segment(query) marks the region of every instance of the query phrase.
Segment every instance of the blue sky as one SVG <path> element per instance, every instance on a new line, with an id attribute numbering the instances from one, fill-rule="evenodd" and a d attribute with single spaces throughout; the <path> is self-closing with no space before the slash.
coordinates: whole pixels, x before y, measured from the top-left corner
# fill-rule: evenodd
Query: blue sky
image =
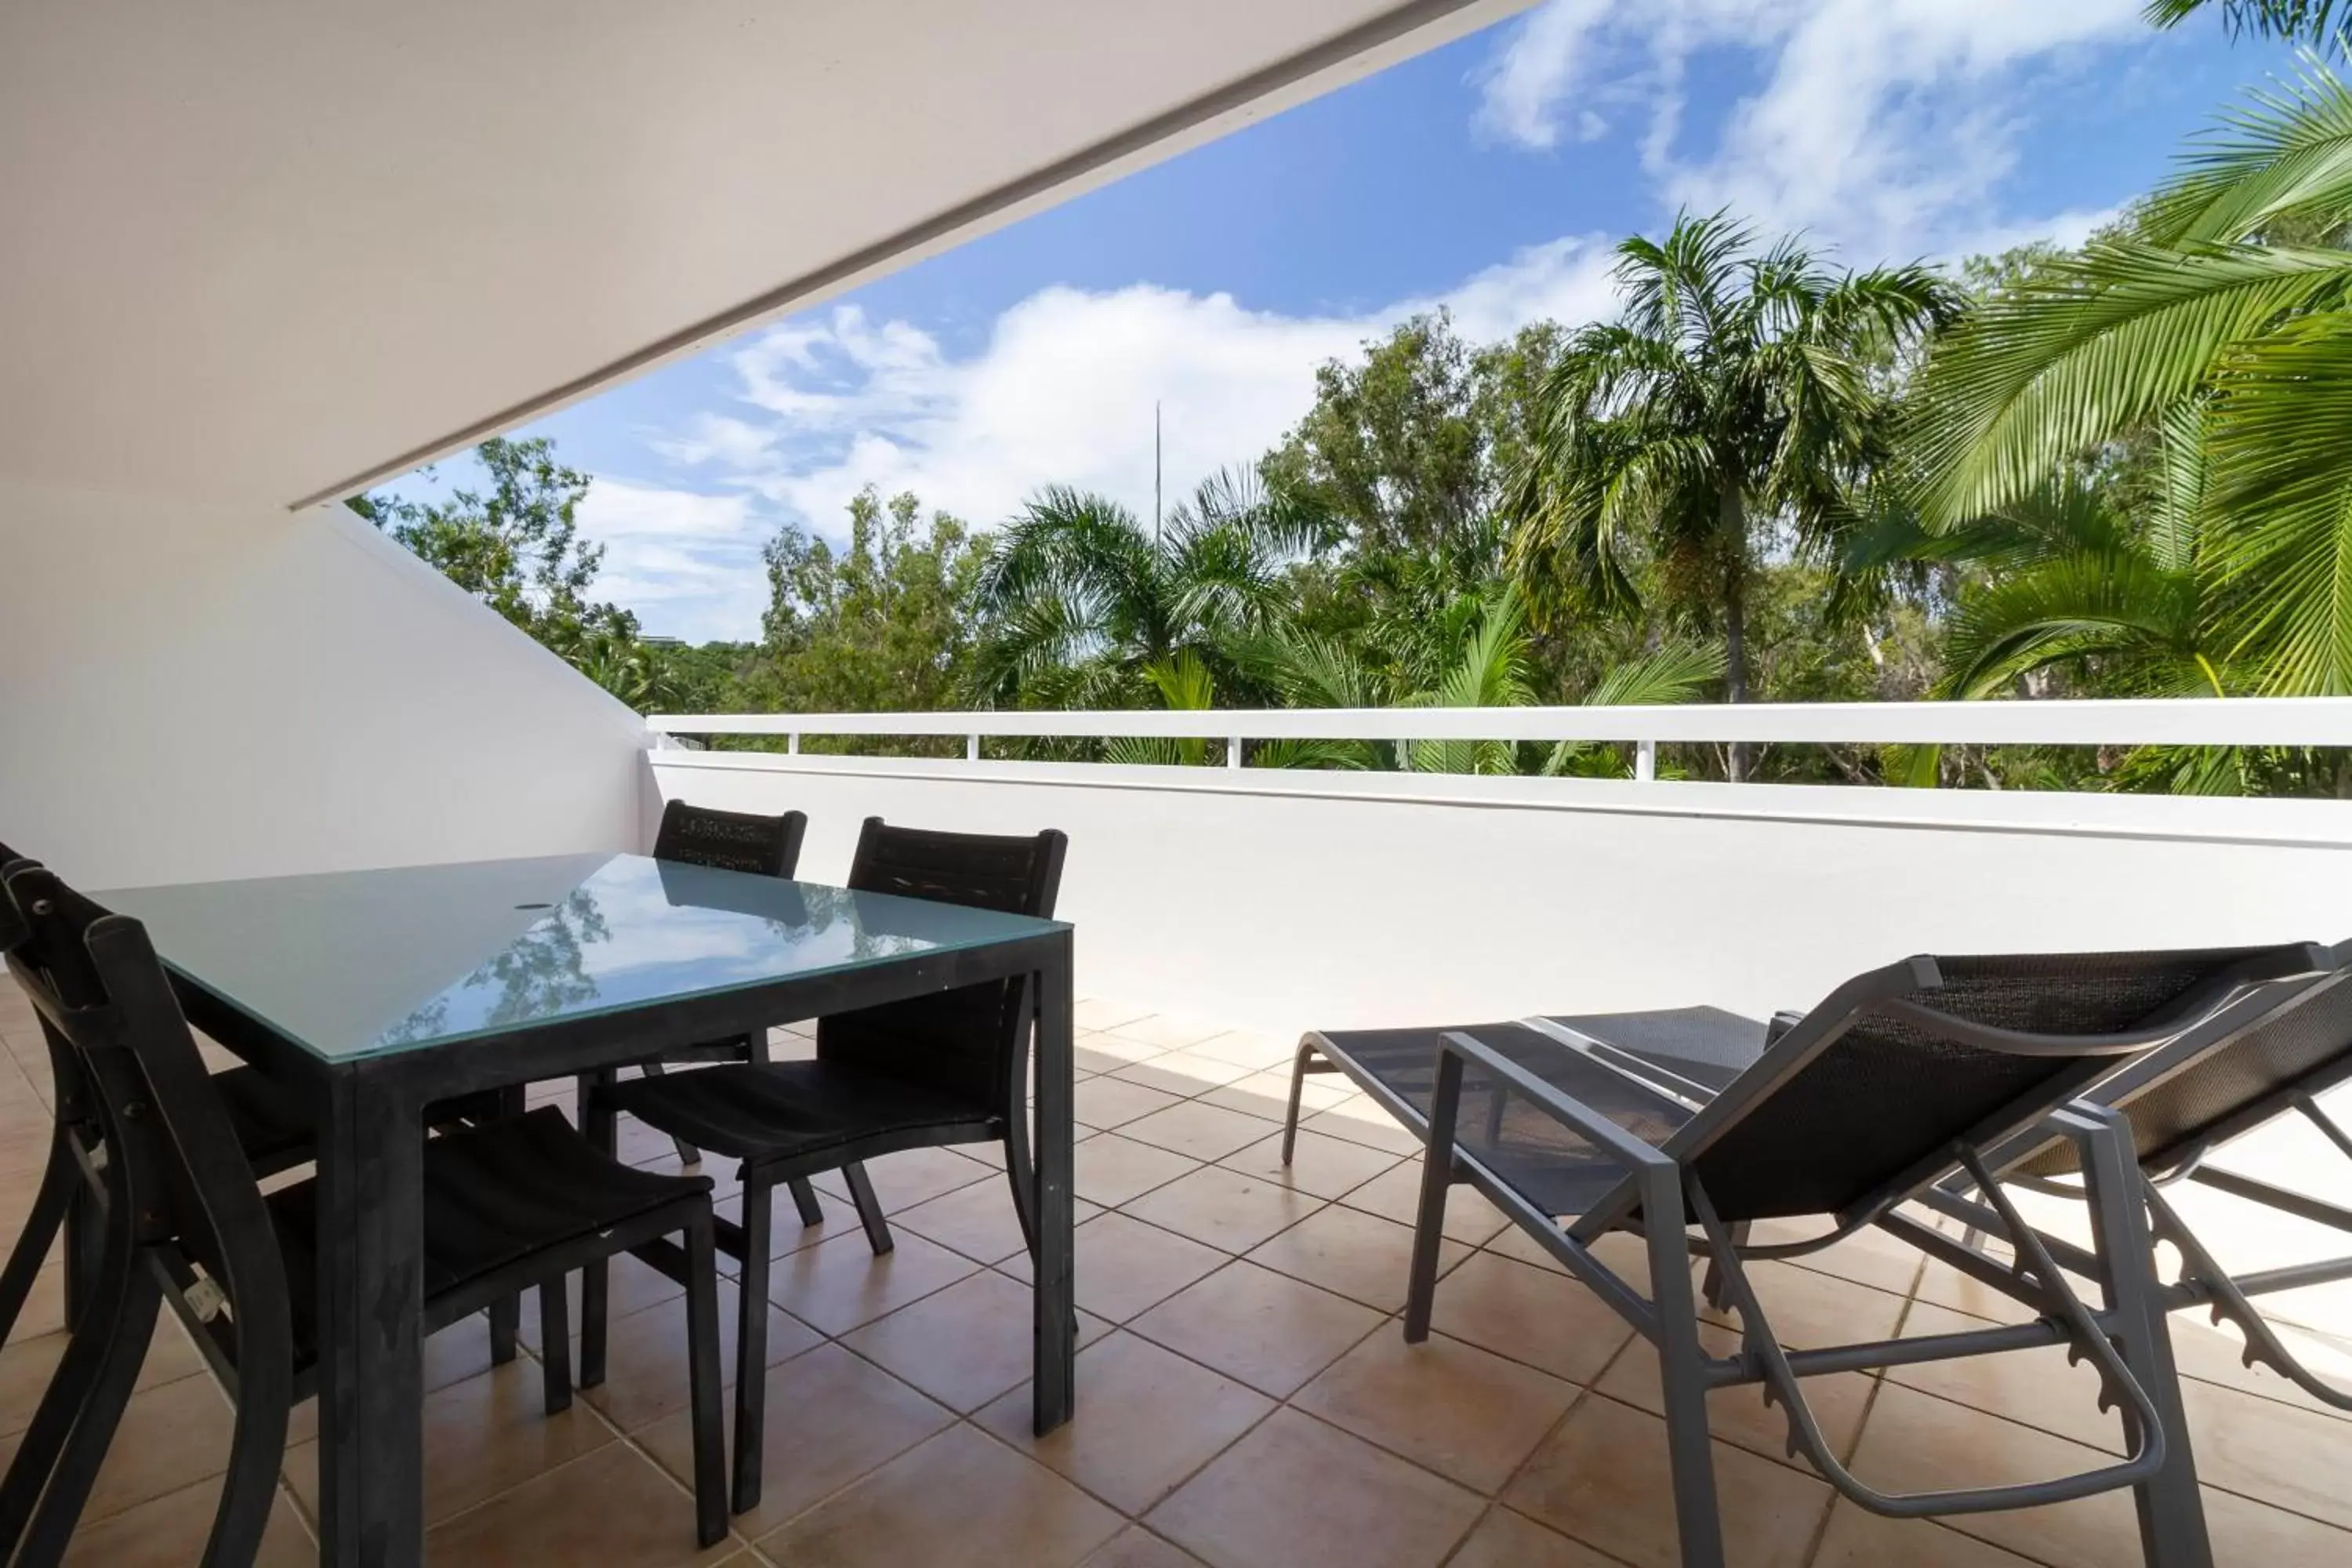
<path id="1" fill-rule="evenodd" d="M 1801 229 L 1849 263 L 1954 258 L 2046 235 L 2072 241 L 2159 178 L 2182 141 L 2249 84 L 2293 68 L 2283 50 L 2227 42 L 2217 21 L 2157 36 L 2138 21 L 2141 0 L 1553 0 L 1544 7 L 539 422 L 566 460 L 596 475 L 583 526 L 608 550 L 600 592 L 635 610 L 648 632 L 700 639 L 754 637 L 766 591 L 758 549 L 782 523 L 837 534 L 846 500 L 869 482 L 989 525 L 1048 481 L 1097 488 L 1149 511 L 1153 402 L 1164 405 L 1169 492 L 1263 453 L 1308 405 L 1314 369 L 1415 310 L 1444 304 L 1471 336 L 1496 337 L 1541 316 L 1574 322 L 1608 313 L 1607 245 L 1631 230 L 1659 230 L 1680 206 L 1729 206 L 1767 230 Z"/>

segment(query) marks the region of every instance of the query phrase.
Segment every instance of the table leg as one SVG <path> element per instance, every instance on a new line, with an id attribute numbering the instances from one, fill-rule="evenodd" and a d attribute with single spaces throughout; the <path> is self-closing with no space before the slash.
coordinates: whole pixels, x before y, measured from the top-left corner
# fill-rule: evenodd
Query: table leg
<path id="1" fill-rule="evenodd" d="M 1075 1352 L 1073 1159 L 1073 971 L 1070 938 L 1065 933 L 1050 963 L 1034 976 L 1037 996 L 1035 1036 L 1036 1086 L 1034 1148 L 1037 1253 L 1034 1298 L 1034 1430 L 1041 1436 L 1068 1422 L 1074 1412 Z"/>
<path id="2" fill-rule="evenodd" d="M 335 1086 L 319 1156 L 320 1561 L 332 1568 L 391 1568 L 422 1562 L 422 1106 L 362 1069 L 346 1070 Z"/>

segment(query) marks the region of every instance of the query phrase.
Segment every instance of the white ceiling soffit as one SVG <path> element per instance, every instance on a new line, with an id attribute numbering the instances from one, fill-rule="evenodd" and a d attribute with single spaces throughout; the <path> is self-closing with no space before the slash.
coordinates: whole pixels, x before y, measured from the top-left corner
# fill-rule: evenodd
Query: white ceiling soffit
<path id="1" fill-rule="evenodd" d="M 0 7 L 0 477 L 79 489 L 291 505 L 351 491 L 730 332 L 840 289 L 1507 15 L 1526 0 L 870 0 L 761 5 L 743 0 L 410 0 L 400 5 L 323 5 L 314 0 L 25 0 Z"/>

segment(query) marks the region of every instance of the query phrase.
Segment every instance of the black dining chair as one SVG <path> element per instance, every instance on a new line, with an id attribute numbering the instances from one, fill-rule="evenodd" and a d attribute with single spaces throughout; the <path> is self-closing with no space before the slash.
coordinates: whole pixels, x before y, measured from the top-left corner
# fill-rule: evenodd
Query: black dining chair
<path id="1" fill-rule="evenodd" d="M 1018 980 L 988 983 L 825 1017 L 819 1022 L 812 1060 L 713 1067 L 696 1072 L 598 1085 L 586 1115 L 590 1137 L 607 1149 L 620 1111 L 741 1163 L 742 1222 L 718 1227 L 719 1246 L 740 1263 L 733 1504 L 739 1512 L 757 1505 L 761 1493 L 767 1294 L 773 1188 L 838 1168 L 856 1198 L 874 1252 L 887 1252 L 892 1238 L 860 1163 L 906 1149 L 1001 1142 L 1019 1224 L 1034 1255 L 1036 1237 L 1026 1089 L 1034 997 Z M 866 820 L 847 880 L 851 889 L 1041 917 L 1052 915 L 1067 840 L 1058 830 L 1024 837 L 992 837 L 890 827 L 878 817 Z M 583 1364 L 596 1353 L 590 1328 L 583 1322 Z"/>
<path id="2" fill-rule="evenodd" d="M 312 1389 L 319 1357 L 316 1184 L 304 1180 L 264 1194 L 142 926 L 80 897 L 47 869 L 19 862 L 0 884 L 0 945 L 47 1030 L 67 1046 L 89 1091 L 106 1156 L 88 1172 L 101 1194 L 100 1264 L 58 1366 L 0 1485 L 0 1556 L 21 1568 L 59 1563 L 129 1399 L 162 1306 L 172 1305 L 238 1407 L 230 1460 L 203 1563 L 218 1568 L 252 1563 L 271 1508 L 290 1406 Z M 545 1395 L 551 1412 L 570 1404 L 564 1274 L 623 1250 L 669 1247 L 686 1278 L 698 1541 L 709 1547 L 728 1530 L 712 1214 L 708 1179 L 636 1172 L 594 1151 L 557 1110 L 463 1127 L 426 1141 L 423 1177 L 425 1329 L 431 1332 L 537 1286 L 546 1342 Z"/>

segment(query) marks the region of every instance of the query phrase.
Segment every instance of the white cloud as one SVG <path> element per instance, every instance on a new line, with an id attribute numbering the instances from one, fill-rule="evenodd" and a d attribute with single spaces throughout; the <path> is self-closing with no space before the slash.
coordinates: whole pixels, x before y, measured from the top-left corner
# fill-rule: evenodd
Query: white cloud
<path id="1" fill-rule="evenodd" d="M 1991 205 L 1994 189 L 2012 166 L 2032 88 L 2084 46 L 2141 34 L 2140 0 L 1555 0 L 1513 31 L 1480 77 L 1482 128 L 1533 148 L 1556 148 L 1572 122 L 1587 137 L 1599 104 L 1633 103 L 1647 120 L 1642 155 L 1665 206 L 1726 207 L 1771 229 L 1802 229 L 1869 257 L 1953 253 L 1964 237 L 2004 224 Z M 1702 50 L 1748 55 L 1764 84 L 1732 106 L 1712 147 L 1685 147 L 1684 80 Z"/>
<path id="2" fill-rule="evenodd" d="M 593 595 L 635 610 L 646 631 L 696 641 L 753 637 L 766 601 L 766 584 L 759 552 L 768 529 L 757 516 L 751 497 L 740 493 L 710 494 L 654 488 L 598 475 L 577 515 L 581 533 L 606 550 Z"/>
<path id="3" fill-rule="evenodd" d="M 708 468 L 730 493 L 716 497 L 624 487 L 589 530 L 611 543 L 606 573 L 639 580 L 667 549 L 688 556 L 695 575 L 662 585 L 669 602 L 709 595 L 717 556 L 681 545 L 680 537 L 779 518 L 835 534 L 850 498 L 869 483 L 887 494 L 906 490 L 985 528 L 1004 519 L 1043 485 L 1059 482 L 1106 492 L 1146 516 L 1152 503 L 1154 403 L 1160 407 L 1166 493 L 1173 500 L 1223 465 L 1246 464 L 1277 442 L 1312 404 L 1315 370 L 1416 312 L 1444 306 L 1471 341 L 1496 340 L 1537 319 L 1587 321 L 1609 310 L 1611 256 L 1599 237 L 1573 237 L 1529 248 L 1438 297 L 1402 300 L 1359 315 L 1292 316 L 1249 310 L 1227 294 L 1200 295 L 1143 284 L 1105 292 L 1050 286 L 1004 311 L 978 352 L 957 358 L 934 335 L 906 321 L 877 321 L 854 305 L 771 329 L 729 356 L 748 416 L 698 416 L 685 431 L 655 443 L 674 460 Z M 698 627 L 736 616 L 719 635 L 751 636 L 765 584 L 754 569 L 727 605 L 696 611 Z M 757 497 L 757 510 L 730 516 L 716 505 Z"/>

